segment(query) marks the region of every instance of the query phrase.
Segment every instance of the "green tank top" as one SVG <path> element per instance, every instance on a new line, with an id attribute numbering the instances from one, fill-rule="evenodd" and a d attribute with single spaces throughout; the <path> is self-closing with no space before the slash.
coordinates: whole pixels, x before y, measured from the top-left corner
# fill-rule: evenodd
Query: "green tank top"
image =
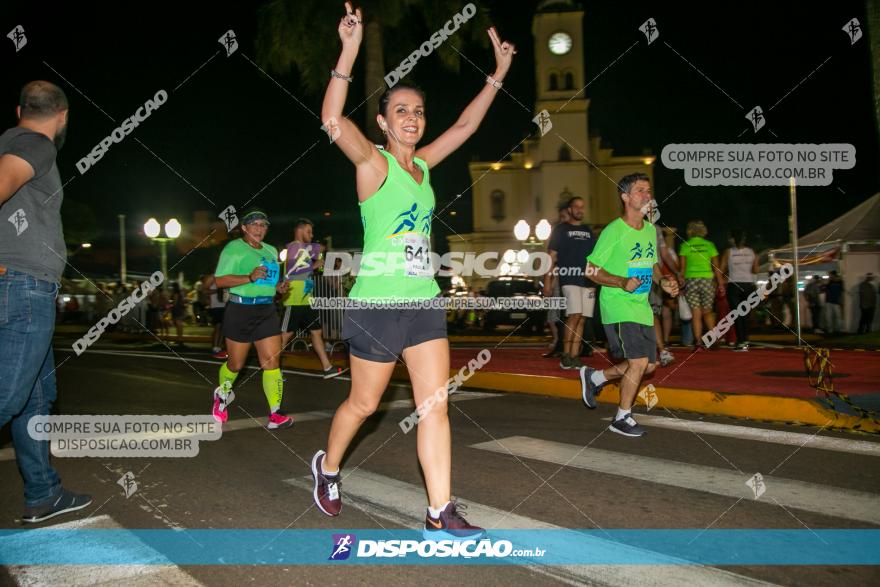
<path id="1" fill-rule="evenodd" d="M 363 256 L 356 282 L 349 295 L 352 299 L 384 299 L 413 300 L 434 298 L 439 292 L 431 265 L 430 248 L 431 222 L 435 204 L 434 194 L 431 187 L 428 166 L 422 159 L 415 158 L 414 162 L 424 171 L 421 185 L 407 172 L 401 168 L 393 155 L 380 148 L 388 163 L 388 176 L 375 194 L 360 204 L 361 217 L 364 230 Z"/>

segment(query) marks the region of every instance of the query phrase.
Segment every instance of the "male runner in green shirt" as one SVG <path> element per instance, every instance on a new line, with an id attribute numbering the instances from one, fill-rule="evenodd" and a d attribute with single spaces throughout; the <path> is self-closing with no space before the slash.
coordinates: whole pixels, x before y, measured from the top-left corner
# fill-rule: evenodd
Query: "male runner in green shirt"
<path id="1" fill-rule="evenodd" d="M 674 278 L 663 277 L 657 264 L 658 252 L 655 227 L 643 219 L 652 197 L 650 181 L 647 175 L 635 172 L 619 180 L 618 189 L 623 205 L 623 214 L 608 225 L 601 233 L 594 249 L 587 260 L 587 273 L 596 282 L 602 285 L 600 296 L 601 315 L 609 343 L 610 354 L 625 361 L 601 371 L 584 366 L 580 370 L 583 400 L 589 408 L 596 408 L 595 395 L 607 381 L 621 378 L 619 408 L 609 429 L 624 436 L 641 437 L 645 432 L 630 415 L 642 377 L 653 372 L 656 366 L 656 338 L 653 322 L 653 315 L 648 299 L 652 282 L 659 282 L 663 290 L 673 296 L 678 295 L 678 284 Z"/>

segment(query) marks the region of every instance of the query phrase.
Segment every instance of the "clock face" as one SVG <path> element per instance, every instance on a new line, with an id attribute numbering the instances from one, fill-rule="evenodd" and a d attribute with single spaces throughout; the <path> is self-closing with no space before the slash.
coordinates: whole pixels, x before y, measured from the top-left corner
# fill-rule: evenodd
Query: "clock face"
<path id="1" fill-rule="evenodd" d="M 556 32 L 549 39 L 548 46 L 551 52 L 557 55 L 563 55 L 569 52 L 572 46 L 572 39 L 566 32 Z"/>

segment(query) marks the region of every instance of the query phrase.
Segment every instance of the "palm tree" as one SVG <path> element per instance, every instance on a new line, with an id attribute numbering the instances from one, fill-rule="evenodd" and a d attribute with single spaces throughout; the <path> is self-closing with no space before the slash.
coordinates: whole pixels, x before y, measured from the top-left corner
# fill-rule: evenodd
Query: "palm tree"
<path id="1" fill-rule="evenodd" d="M 270 0 L 258 10 L 258 30 L 256 40 L 256 56 L 260 66 L 275 74 L 288 74 L 292 68 L 298 70 L 303 90 L 316 96 L 326 88 L 329 72 L 341 50 L 336 28 L 344 13 L 343 3 L 324 0 Z M 364 41 L 362 46 L 365 68 L 363 87 L 366 104 L 366 123 L 363 129 L 373 141 L 379 142 L 381 138 L 375 124 L 371 124 L 378 112 L 378 97 L 385 88 L 384 75 L 395 68 L 399 62 L 428 39 L 415 37 L 412 31 L 427 28 L 430 36 L 463 8 L 461 0 L 434 0 L 427 2 L 412 0 L 363 0 L 359 2 L 364 14 Z M 488 47 L 486 31 L 490 26 L 487 15 L 478 9 L 476 14 L 434 52 L 445 70 L 459 72 L 461 46 L 469 42 L 476 42 L 482 47 Z M 421 61 L 414 71 L 428 67 Z"/>

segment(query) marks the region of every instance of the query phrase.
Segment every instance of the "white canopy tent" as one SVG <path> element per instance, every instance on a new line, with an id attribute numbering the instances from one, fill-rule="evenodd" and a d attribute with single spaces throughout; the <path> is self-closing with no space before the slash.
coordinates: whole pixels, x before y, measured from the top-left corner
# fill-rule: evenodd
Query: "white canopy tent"
<path id="1" fill-rule="evenodd" d="M 798 258 L 802 276 L 809 274 L 826 274 L 832 269 L 837 270 L 843 279 L 845 292 L 844 307 L 844 323 L 846 332 L 854 332 L 859 320 L 858 287 L 867 272 L 880 274 L 880 192 L 823 226 L 798 239 Z M 794 257 L 791 244 L 784 247 L 770 250 L 768 258 L 770 268 L 793 261 Z M 874 329 L 880 319 L 879 314 L 875 318 Z"/>

